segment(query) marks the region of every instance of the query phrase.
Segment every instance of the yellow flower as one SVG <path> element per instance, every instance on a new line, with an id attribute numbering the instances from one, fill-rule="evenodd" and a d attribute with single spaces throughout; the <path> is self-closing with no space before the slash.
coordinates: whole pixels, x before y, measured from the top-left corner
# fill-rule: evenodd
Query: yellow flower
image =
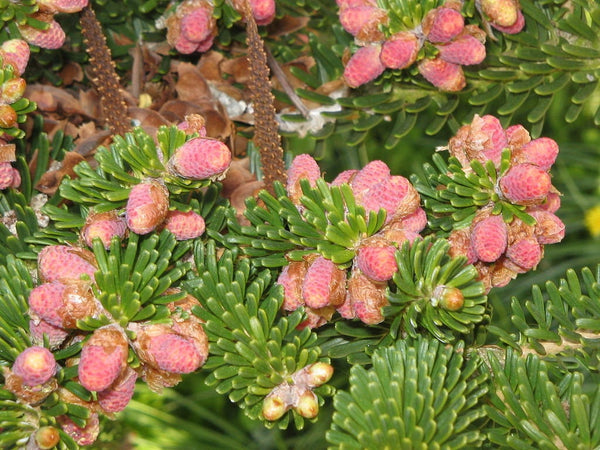
<path id="1" fill-rule="evenodd" d="M 584 222 L 587 228 L 592 236 L 596 237 L 600 236 L 600 205 L 596 205 L 585 212 Z"/>

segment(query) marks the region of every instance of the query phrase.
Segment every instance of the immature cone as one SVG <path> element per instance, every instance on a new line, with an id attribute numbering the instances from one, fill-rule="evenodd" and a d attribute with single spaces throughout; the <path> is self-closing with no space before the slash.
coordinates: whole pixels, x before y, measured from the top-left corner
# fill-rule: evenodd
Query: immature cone
<path id="1" fill-rule="evenodd" d="M 83 428 L 75 424 L 69 417 L 65 415 L 57 417 L 57 420 L 63 431 L 76 441 L 75 442 L 81 446 L 91 445 L 95 442 L 98 436 L 100 429 L 99 419 L 98 414 L 93 412 Z"/>
<path id="2" fill-rule="evenodd" d="M 60 281 L 64 282 L 80 280 L 82 275 L 86 275 L 92 280 L 97 269 L 95 265 L 96 263 L 94 254 L 86 249 L 64 245 L 52 245 L 43 248 L 38 255 L 38 270 L 41 281 L 47 282 Z"/>
<path id="3" fill-rule="evenodd" d="M 87 389 L 91 391 L 103 391 L 110 387 L 119 376 L 126 365 L 128 353 L 128 344 L 123 332 L 113 327 L 106 327 L 95 330 L 90 338 L 82 347 L 78 370 L 79 383 Z"/>
<path id="4" fill-rule="evenodd" d="M 538 265 L 542 258 L 543 254 L 543 249 L 536 239 L 530 238 L 523 238 L 509 245 L 506 252 L 507 257 L 510 262 L 517 266 L 513 268 L 516 272 L 523 273 L 533 269 Z"/>
<path id="5" fill-rule="evenodd" d="M 14 172 L 13 168 L 9 162 L 2 162 L 0 165 L 0 190 L 6 189 L 12 186 L 14 182 Z"/>
<path id="6" fill-rule="evenodd" d="M 451 154 L 459 160 L 464 168 L 470 168 L 470 161 L 477 160 L 484 164 L 489 160 L 493 161 L 496 167 L 500 166 L 502 150 L 509 146 L 508 136 L 499 120 L 496 117 L 489 115 L 480 116 L 476 114 L 470 124 L 465 125 L 459 129 L 455 136 L 450 139 L 449 144 L 449 150 Z M 511 139 L 516 137 L 511 134 Z"/>
<path id="7" fill-rule="evenodd" d="M 385 162 L 379 160 L 375 160 L 370 162 L 357 172 L 348 174 L 350 175 L 350 185 L 356 200 L 360 203 L 367 192 L 376 185 L 384 181 L 390 177 L 390 170 L 388 166 Z"/>
<path id="8" fill-rule="evenodd" d="M 558 155 L 559 149 L 558 145 L 552 138 L 542 137 L 530 141 L 526 143 L 516 151 L 513 159 L 515 163 L 525 163 L 532 164 L 540 168 L 541 170 L 548 171 L 555 162 Z"/>
<path id="9" fill-rule="evenodd" d="M 383 43 L 380 58 L 385 67 L 392 69 L 403 69 L 408 67 L 415 62 L 421 45 L 416 35 L 412 32 L 402 31 L 392 36 Z"/>
<path id="10" fill-rule="evenodd" d="M 90 317 L 95 317 L 99 312 L 99 307 L 88 282 L 72 282 L 68 284 L 64 284 L 57 282 L 53 282 L 40 284 L 30 292 L 29 301 L 30 310 L 39 318 L 56 327 L 64 329 L 75 329 L 77 321 Z"/>
<path id="11" fill-rule="evenodd" d="M 88 0 L 36 0 L 41 9 L 46 9 L 53 13 L 73 13 L 78 12 L 88 5 Z"/>
<path id="12" fill-rule="evenodd" d="M 337 306 L 344 302 L 345 294 L 345 288 L 346 272 L 338 268 L 332 261 L 319 255 L 309 266 L 302 285 L 302 297 L 306 305 L 316 309 L 328 306 Z"/>
<path id="13" fill-rule="evenodd" d="M 356 317 L 366 324 L 376 324 L 382 322 L 384 318 L 382 311 L 383 307 L 389 304 L 386 294 L 387 283 L 377 283 L 370 281 L 359 269 L 353 269 L 347 284 L 348 294 L 346 301 L 342 307 L 346 309 L 348 314 L 351 310 Z"/>
<path id="14" fill-rule="evenodd" d="M 399 175 L 395 175 L 389 177 L 376 185 L 369 190 L 362 199 L 362 203 L 367 213 L 371 211 L 377 212 L 381 209 L 386 210 L 386 224 L 392 221 L 396 218 L 403 217 L 412 213 L 416 210 L 419 205 L 419 195 L 408 179 Z"/>
<path id="15" fill-rule="evenodd" d="M 9 64 L 13 66 L 16 75 L 21 76 L 25 70 L 29 60 L 30 54 L 30 48 L 26 41 L 19 39 L 13 39 L 4 41 L 0 47 L 0 55 L 2 59 L 3 66 Z"/>
<path id="16" fill-rule="evenodd" d="M 313 157 L 307 154 L 300 154 L 293 159 L 287 171 L 287 184 L 286 188 L 289 198 L 295 203 L 299 203 L 299 199 L 303 195 L 299 180 L 307 179 L 311 187 L 316 187 L 316 182 L 321 176 L 320 168 Z"/>
<path id="17" fill-rule="evenodd" d="M 213 180 L 222 178 L 229 167 L 231 162 L 231 152 L 227 146 L 220 141 L 213 139 L 198 137 L 188 141 L 177 150 L 168 162 L 168 166 L 172 173 L 179 176 L 196 180 L 213 179 Z"/>
<path id="18" fill-rule="evenodd" d="M 284 287 L 284 299 L 282 308 L 287 311 L 294 311 L 304 304 L 304 300 L 302 298 L 302 284 L 308 268 L 306 261 L 291 261 L 288 265 L 283 268 L 276 282 Z"/>
<path id="19" fill-rule="evenodd" d="M 421 61 L 418 66 L 418 70 L 425 79 L 438 88 L 443 91 L 452 92 L 456 92 L 462 90 L 466 85 L 466 80 L 464 74 L 460 65 L 450 63 L 445 61 L 439 57 L 432 59 L 426 58 Z"/>
<path id="20" fill-rule="evenodd" d="M 166 19 L 167 35 L 167 39 L 168 43 L 181 53 L 188 54 L 207 51 L 212 46 L 216 30 L 216 19 L 213 17 L 214 7 L 210 2 L 202 0 L 187 0 L 180 3 L 173 14 Z"/>
<path id="21" fill-rule="evenodd" d="M 460 36 L 445 45 L 438 45 L 439 55 L 441 59 L 447 62 L 460 65 L 474 65 L 479 64 L 485 59 L 486 53 L 485 45 L 471 35 L 467 34 Z"/>
<path id="22" fill-rule="evenodd" d="M 271 23 L 275 17 L 276 11 L 276 4 L 274 0 L 249 0 L 250 5 L 255 21 L 257 25 L 262 26 L 267 25 Z"/>
<path id="23" fill-rule="evenodd" d="M 512 166 L 505 175 L 500 178 L 499 185 L 502 193 L 506 199 L 512 203 L 520 205 L 531 205 L 541 203 L 549 193 L 552 187 L 550 175 L 544 170 L 532 164 L 523 163 Z"/>
<path id="24" fill-rule="evenodd" d="M 506 224 L 500 215 L 491 215 L 476 223 L 472 228 L 471 233 L 471 242 L 472 248 L 478 260 L 489 263 L 497 260 L 504 252 L 507 246 L 508 228 Z"/>
<path id="25" fill-rule="evenodd" d="M 359 269 L 370 279 L 377 282 L 382 282 L 390 280 L 394 274 L 398 269 L 397 263 L 395 258 L 396 248 L 391 245 L 386 245 L 382 242 L 371 245 L 367 244 L 360 246 L 355 261 Z"/>
<path id="26" fill-rule="evenodd" d="M 98 402 L 103 411 L 109 413 L 115 413 L 124 410 L 134 394 L 135 384 L 138 376 L 136 372 L 127 365 L 125 369 L 113 384 L 107 389 L 98 393 Z"/>
<path id="27" fill-rule="evenodd" d="M 91 247 L 95 238 L 100 239 L 106 249 L 110 248 L 111 241 L 113 237 L 117 237 L 122 240 L 126 235 L 127 231 L 127 225 L 124 217 L 118 215 L 116 211 L 110 211 L 101 213 L 93 213 L 89 214 L 85 224 L 81 230 L 81 236 L 86 245 Z"/>
<path id="28" fill-rule="evenodd" d="M 192 340 L 176 332 L 170 327 L 163 325 L 148 325 L 141 328 L 137 333 L 137 337 L 135 343 L 136 352 L 141 360 L 152 367 L 168 373 L 175 374 L 189 373 L 198 369 L 205 361 L 208 355 L 208 345 L 199 345 L 198 340 Z"/>
<path id="29" fill-rule="evenodd" d="M 161 183 L 155 180 L 146 180 L 134 186 L 131 190 L 126 207 L 126 222 L 130 230 L 138 234 L 146 234 L 151 232 L 165 220 L 168 211 L 169 203 L 169 194 L 167 188 Z"/>
<path id="30" fill-rule="evenodd" d="M 47 49 L 57 49 L 63 46 L 66 36 L 64 31 L 61 27 L 59 23 L 52 19 L 49 23 L 49 27 L 45 30 L 40 30 L 29 25 L 18 26 L 22 37 L 30 44 L 38 46 Z"/>
<path id="31" fill-rule="evenodd" d="M 20 377 L 24 385 L 31 386 L 41 385 L 49 380 L 55 375 L 57 365 L 53 354 L 46 348 L 38 346 L 33 346 L 26 349 L 17 356 L 12 367 L 12 373 Z"/>
<path id="32" fill-rule="evenodd" d="M 60 327 L 55 326 L 42 319 L 32 320 L 29 323 L 29 329 L 33 345 L 43 345 L 45 336 L 48 341 L 49 349 L 56 349 L 63 343 L 69 334 L 69 332 Z"/>
<path id="33" fill-rule="evenodd" d="M 385 68 L 380 59 L 381 45 L 369 45 L 358 49 L 352 56 L 346 65 L 344 72 L 344 78 L 347 84 L 352 88 L 356 88 L 360 86 L 376 79 L 384 72 Z"/>
<path id="34" fill-rule="evenodd" d="M 551 212 L 550 211 L 539 209 L 541 210 L 529 210 L 526 212 L 536 219 L 536 223 L 534 227 L 534 234 L 539 244 L 551 244 L 560 242 L 564 238 L 565 232 L 565 226 L 561 219 Z"/>
<path id="35" fill-rule="evenodd" d="M 422 23 L 423 31 L 429 41 L 433 43 L 445 43 L 450 41 L 463 31 L 464 25 L 464 19 L 461 13 L 451 8 L 440 7 L 432 10 L 427 14 Z"/>
<path id="36" fill-rule="evenodd" d="M 192 210 L 185 212 L 175 210 L 168 212 L 164 225 L 167 230 L 174 234 L 176 240 L 182 240 L 195 239 L 203 234 L 205 230 L 205 222 L 202 216 Z"/>
<path id="37" fill-rule="evenodd" d="M 346 31 L 354 36 L 358 35 L 360 31 L 370 24 L 372 22 L 378 20 L 381 10 L 375 6 L 367 5 L 359 5 L 341 9 L 339 13 L 339 19 L 342 26 Z"/>

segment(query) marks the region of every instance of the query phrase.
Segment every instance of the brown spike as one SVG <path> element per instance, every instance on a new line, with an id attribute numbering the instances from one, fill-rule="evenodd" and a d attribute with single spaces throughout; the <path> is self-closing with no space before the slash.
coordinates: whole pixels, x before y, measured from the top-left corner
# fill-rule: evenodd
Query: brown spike
<path id="1" fill-rule="evenodd" d="M 264 49 L 264 43 L 258 33 L 258 29 L 252 13 L 249 2 L 244 0 L 244 14 L 246 22 L 248 54 L 250 69 L 249 87 L 254 108 L 254 119 L 255 123 L 254 142 L 260 153 L 263 170 L 265 186 L 269 192 L 273 193 L 273 183 L 278 180 L 285 185 L 287 177 L 284 164 L 280 137 L 278 133 L 278 125 L 275 115 L 274 99 L 271 89 L 266 53 Z"/>
<path id="2" fill-rule="evenodd" d="M 80 12 L 80 22 L 93 77 L 93 81 L 100 98 L 101 107 L 106 123 L 113 134 L 122 135 L 131 130 L 131 121 L 127 114 L 127 105 L 120 88 L 119 80 L 114 68 L 110 50 L 106 43 L 106 38 L 92 8 L 90 4 Z"/>

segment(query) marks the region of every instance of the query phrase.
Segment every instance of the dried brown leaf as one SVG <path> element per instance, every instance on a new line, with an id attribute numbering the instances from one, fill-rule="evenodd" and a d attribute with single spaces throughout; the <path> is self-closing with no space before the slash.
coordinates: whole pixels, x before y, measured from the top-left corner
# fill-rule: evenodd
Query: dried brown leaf
<path id="1" fill-rule="evenodd" d="M 212 98 L 209 87 L 203 75 L 197 67 L 190 63 L 179 63 L 177 66 L 177 71 L 179 78 L 176 84 L 176 90 L 180 100 L 187 101 L 194 103 L 201 103 L 206 100 Z"/>

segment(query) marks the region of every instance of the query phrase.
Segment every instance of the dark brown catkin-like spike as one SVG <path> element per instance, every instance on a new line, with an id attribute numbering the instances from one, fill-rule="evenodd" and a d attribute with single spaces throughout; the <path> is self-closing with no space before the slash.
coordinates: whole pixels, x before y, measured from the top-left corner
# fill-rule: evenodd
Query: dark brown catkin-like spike
<path id="1" fill-rule="evenodd" d="M 258 33 L 257 25 L 255 21 L 248 0 L 244 4 L 247 35 L 248 57 L 250 68 L 250 74 L 249 87 L 254 107 L 254 119 L 255 123 L 254 142 L 260 152 L 263 170 L 265 186 L 268 191 L 274 194 L 273 183 L 278 180 L 285 185 L 286 181 L 286 175 L 280 137 L 278 133 L 278 124 L 275 116 L 274 99 L 272 94 L 266 54 L 263 47 L 264 44 Z"/>
<path id="2" fill-rule="evenodd" d="M 131 121 L 127 114 L 127 105 L 120 89 L 120 83 L 114 67 L 110 50 L 107 45 L 105 36 L 92 8 L 90 4 L 80 12 L 80 22 L 92 73 L 92 81 L 101 98 L 100 102 L 105 121 L 113 134 L 122 135 L 131 130 Z"/>

